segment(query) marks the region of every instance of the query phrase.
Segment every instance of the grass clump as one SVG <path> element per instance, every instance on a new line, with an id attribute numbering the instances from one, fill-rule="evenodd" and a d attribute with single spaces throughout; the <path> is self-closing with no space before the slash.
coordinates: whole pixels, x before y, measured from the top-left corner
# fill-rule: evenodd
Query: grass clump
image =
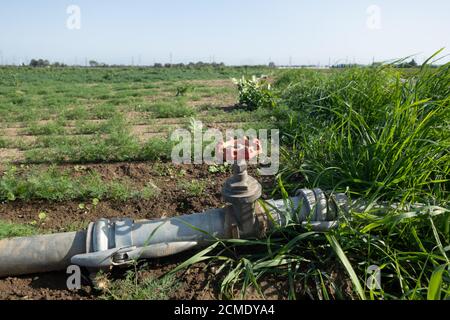
<path id="1" fill-rule="evenodd" d="M 32 225 L 17 224 L 8 222 L 1 220 L 0 221 L 0 240 L 2 239 L 15 237 L 30 236 L 37 234 L 38 232 L 35 227 L 31 226 Z"/>
<path id="2" fill-rule="evenodd" d="M 139 153 L 137 157 L 141 160 L 148 160 L 152 161 L 163 160 L 170 160 L 171 156 L 172 148 L 174 144 L 173 142 L 166 139 L 158 138 L 154 138 L 147 140 L 141 148 Z"/>
<path id="3" fill-rule="evenodd" d="M 76 179 L 73 178 L 68 171 L 61 172 L 55 167 L 51 167 L 45 170 L 31 170 L 27 172 L 20 172 L 17 167 L 12 166 L 0 179 L 0 201 L 7 201 L 41 199 L 55 201 L 90 198 L 91 197 L 102 198 L 108 190 L 98 174 L 89 174 Z"/>
<path id="4" fill-rule="evenodd" d="M 0 148 L 4 148 L 8 147 L 8 141 L 7 141 L 4 139 L 0 137 Z"/>
<path id="5" fill-rule="evenodd" d="M 181 181 L 178 185 L 179 188 L 183 190 L 190 196 L 197 197 L 203 194 L 207 186 L 207 185 L 206 181 L 196 180 L 193 180 L 189 181 Z"/>
<path id="6" fill-rule="evenodd" d="M 266 297 L 265 284 L 273 281 L 282 283 L 287 289 L 286 295 L 290 299 L 308 298 L 315 300 L 346 299 L 406 299 L 410 300 L 427 299 L 432 295 L 437 299 L 450 299 L 450 273 L 447 252 L 449 247 L 448 230 L 450 209 L 430 206 L 414 210 L 397 210 L 383 216 L 374 211 L 368 212 L 352 211 L 346 216 L 341 214 L 339 228 L 326 233 L 310 231 L 298 223 L 296 217 L 286 212 L 279 212 L 287 221 L 285 225 L 279 225 L 269 232 L 264 239 L 242 239 L 218 240 L 171 271 L 170 275 L 201 261 L 218 267 L 216 274 L 221 297 L 226 299 L 245 298 L 249 292 L 255 292 L 262 298 Z M 380 287 L 366 285 L 371 274 L 371 266 L 379 267 L 381 278 Z M 266 204 L 260 202 L 265 209 L 268 221 L 273 219 Z M 283 199 L 289 204 L 288 193 L 284 193 Z"/>
<path id="7" fill-rule="evenodd" d="M 191 108 L 182 100 L 177 100 L 173 102 L 162 102 L 152 105 L 150 109 L 153 113 L 156 118 L 170 118 L 183 117 L 187 117 L 195 115 L 195 110 Z"/>
<path id="8" fill-rule="evenodd" d="M 94 172 L 89 172 L 83 175 L 74 177 L 70 170 L 59 170 L 54 166 L 44 169 L 32 169 L 25 172 L 20 170 L 16 167 L 10 167 L 0 179 L 0 201 L 10 201 L 21 200 L 26 201 L 35 199 L 53 201 L 77 200 L 104 199 L 108 199 L 120 201 L 124 201 L 135 198 L 140 199 L 150 199 L 155 197 L 160 192 L 156 185 L 150 183 L 141 188 L 136 188 L 130 181 L 124 180 L 120 180 L 104 181 L 98 173 Z"/>
<path id="9" fill-rule="evenodd" d="M 129 270 L 123 279 L 111 280 L 103 273 L 98 274 L 96 279 L 97 287 L 102 294 L 101 294 L 100 298 L 106 300 L 167 300 L 177 290 L 178 286 L 175 276 L 164 276 L 160 278 L 142 274 L 137 270 Z"/>
<path id="10" fill-rule="evenodd" d="M 50 121 L 49 123 L 43 124 L 32 123 L 27 129 L 27 133 L 33 135 L 60 135 L 65 133 L 64 122 L 58 121 Z"/>

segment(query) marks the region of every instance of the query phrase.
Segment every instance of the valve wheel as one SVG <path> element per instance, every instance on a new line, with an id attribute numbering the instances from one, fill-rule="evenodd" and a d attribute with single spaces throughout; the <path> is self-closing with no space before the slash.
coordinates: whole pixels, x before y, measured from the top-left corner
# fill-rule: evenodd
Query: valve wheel
<path id="1" fill-rule="evenodd" d="M 221 159 L 224 161 L 233 162 L 248 161 L 256 157 L 262 153 L 261 143 L 259 139 L 255 138 L 250 139 L 246 137 L 230 139 L 224 142 L 223 141 L 217 144 L 216 149 L 216 157 L 219 161 Z"/>

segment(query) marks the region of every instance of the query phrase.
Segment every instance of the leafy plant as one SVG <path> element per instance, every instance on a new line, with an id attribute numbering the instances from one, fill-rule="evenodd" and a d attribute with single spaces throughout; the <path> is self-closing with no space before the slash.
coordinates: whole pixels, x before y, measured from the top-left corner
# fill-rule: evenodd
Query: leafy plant
<path id="1" fill-rule="evenodd" d="M 213 173 L 226 173 L 230 171 L 231 167 L 228 163 L 224 163 L 223 165 L 212 165 L 208 166 L 208 172 Z"/>
<path id="2" fill-rule="evenodd" d="M 187 85 L 182 85 L 184 86 L 178 86 L 176 89 L 176 94 L 177 98 L 179 96 L 185 96 L 188 91 L 191 88 Z"/>
<path id="3" fill-rule="evenodd" d="M 197 180 L 192 180 L 190 181 L 183 181 L 179 183 L 179 188 L 183 189 L 184 190 L 191 196 L 199 196 L 203 193 L 206 188 L 206 183 L 205 181 Z"/>
<path id="4" fill-rule="evenodd" d="M 247 79 L 244 75 L 241 79 L 232 79 L 235 84 L 237 85 L 239 93 L 239 104 L 247 110 L 255 110 L 259 108 L 273 108 L 275 105 L 275 96 L 272 90 L 270 85 L 265 78 L 258 78 L 254 75 L 251 79 Z"/>
<path id="5" fill-rule="evenodd" d="M 183 100 L 176 100 L 178 101 L 162 103 L 157 103 L 151 106 L 151 110 L 155 115 L 155 117 L 160 118 L 184 117 L 188 117 L 193 115 L 196 113 L 194 109 L 190 108 Z"/>

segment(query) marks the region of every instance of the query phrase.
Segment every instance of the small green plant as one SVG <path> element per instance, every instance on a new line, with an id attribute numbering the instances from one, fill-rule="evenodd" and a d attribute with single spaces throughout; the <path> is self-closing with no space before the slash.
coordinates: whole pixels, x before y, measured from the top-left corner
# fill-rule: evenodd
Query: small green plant
<path id="1" fill-rule="evenodd" d="M 3 138 L 0 137 L 0 148 L 6 148 L 8 146 L 8 142 Z"/>
<path id="2" fill-rule="evenodd" d="M 192 180 L 190 181 L 183 181 L 179 183 L 179 188 L 186 191 L 188 195 L 193 196 L 199 196 L 203 193 L 206 188 L 207 184 L 206 181 L 198 180 Z"/>
<path id="3" fill-rule="evenodd" d="M 68 109 L 63 110 L 61 114 L 62 118 L 63 118 L 67 120 L 77 120 L 84 119 L 88 118 L 88 112 L 86 108 L 81 106 L 81 107 L 68 108 Z"/>
<path id="4" fill-rule="evenodd" d="M 138 196 L 141 198 L 146 200 L 155 198 L 157 196 L 160 194 L 161 189 L 157 187 L 154 183 L 150 182 L 141 190 L 140 189 Z"/>
<path id="5" fill-rule="evenodd" d="M 125 182 L 119 181 L 113 181 L 109 186 L 109 195 L 111 199 L 121 201 L 125 201 L 129 199 L 134 194 L 130 184 Z"/>
<path id="6" fill-rule="evenodd" d="M 178 86 L 176 89 L 176 94 L 177 98 L 179 96 L 185 96 L 188 91 L 191 88 L 187 85 L 182 85 L 184 86 Z"/>
<path id="7" fill-rule="evenodd" d="M 194 109 L 190 108 L 183 100 L 178 100 L 173 102 L 157 103 L 151 106 L 151 110 L 157 118 L 162 118 L 183 117 L 188 117 L 193 115 L 196 113 Z"/>
<path id="8" fill-rule="evenodd" d="M 34 135 L 58 135 L 64 134 L 65 130 L 63 121 L 50 121 L 49 123 L 43 124 L 32 123 L 29 127 L 27 131 L 27 133 Z"/>
<path id="9" fill-rule="evenodd" d="M 100 298 L 106 300 L 167 300 L 177 290 L 178 286 L 175 276 L 165 276 L 158 278 L 148 275 L 144 275 L 136 269 L 127 271 L 124 279 L 112 280 L 104 273 L 99 273 L 96 278 L 97 289 L 100 290 L 101 294 Z"/>
<path id="10" fill-rule="evenodd" d="M 208 172 L 213 173 L 225 173 L 229 172 L 231 167 L 228 163 L 223 163 L 225 164 L 219 165 L 214 164 L 209 166 L 208 167 Z"/>
<path id="11" fill-rule="evenodd" d="M 47 219 L 47 213 L 45 211 L 41 211 L 40 213 L 39 211 L 38 217 L 40 221 L 43 221 Z"/>
<path id="12" fill-rule="evenodd" d="M 248 79 L 243 76 L 241 79 L 233 79 L 233 82 L 237 85 L 239 93 L 239 104 L 247 110 L 251 111 L 260 108 L 273 108 L 275 105 L 275 96 L 270 84 L 266 79 L 262 78 L 258 78 L 254 76 L 250 79 Z"/>

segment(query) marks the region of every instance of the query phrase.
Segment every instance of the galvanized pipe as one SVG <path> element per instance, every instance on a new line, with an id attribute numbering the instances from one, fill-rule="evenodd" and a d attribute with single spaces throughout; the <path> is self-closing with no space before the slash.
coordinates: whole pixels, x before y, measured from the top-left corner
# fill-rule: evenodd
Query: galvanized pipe
<path id="1" fill-rule="evenodd" d="M 27 237 L 19 237 L 0 241 L 0 277 L 41 272 L 45 272 L 59 270 L 66 268 L 70 263 L 72 256 L 86 252 L 86 231 L 74 232 L 60 233 Z"/>
<path id="2" fill-rule="evenodd" d="M 239 229 L 238 222 L 234 219 L 232 205 L 225 208 L 212 209 L 204 212 L 163 219 L 135 221 L 126 218 L 113 220 L 101 219 L 90 224 L 87 231 L 62 233 L 0 240 L 0 277 L 13 275 L 60 270 L 72 264 L 88 267 L 97 268 L 130 263 L 130 261 L 141 258 L 151 258 L 167 256 L 197 247 L 206 245 L 215 239 L 224 239 L 240 237 L 255 237 L 259 235 L 260 221 L 255 218 L 255 224 L 243 223 L 244 229 Z M 327 200 L 319 189 L 309 190 L 303 189 L 288 200 L 267 200 L 267 206 L 274 222 L 267 222 L 267 229 L 285 225 L 289 216 L 298 222 L 309 226 L 318 231 L 325 231 L 336 226 L 337 207 Z M 345 195 L 339 194 L 332 201 L 338 206 L 345 206 L 346 201 Z"/>

